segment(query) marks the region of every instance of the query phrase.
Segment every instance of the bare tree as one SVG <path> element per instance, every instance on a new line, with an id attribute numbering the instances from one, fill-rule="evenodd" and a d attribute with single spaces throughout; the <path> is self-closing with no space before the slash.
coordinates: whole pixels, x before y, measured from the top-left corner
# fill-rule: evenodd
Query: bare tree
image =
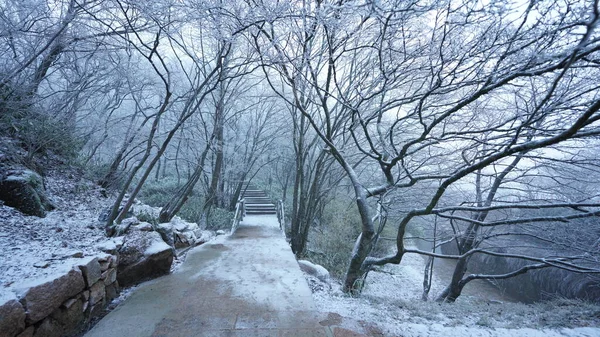
<path id="1" fill-rule="evenodd" d="M 597 85 L 590 85 L 589 73 L 597 71 L 596 57 L 600 47 L 594 37 L 598 14 L 598 3 L 577 6 L 577 11 L 564 13 L 552 2 L 532 2 L 526 7 L 512 8 L 509 3 L 483 10 L 477 3 L 466 1 L 459 3 L 439 3 L 426 7 L 416 3 L 384 3 L 368 6 L 355 2 L 340 4 L 307 3 L 286 10 L 302 12 L 294 23 L 273 21 L 256 26 L 256 45 L 290 90 L 282 93 L 279 82 L 272 85 L 289 104 L 300 109 L 354 186 L 357 205 L 362 221 L 362 233 L 358 238 L 344 283 L 346 292 L 355 289 L 371 266 L 399 262 L 408 249 L 403 245 L 406 227 L 414 217 L 430 214 L 449 188 L 464 181 L 465 177 L 518 154 L 597 135 L 598 114 Z M 426 181 L 438 183 L 426 206 L 409 212 L 398 224 L 397 253 L 385 258 L 368 258 L 376 235 L 367 199 L 396 189 L 413 188 Z M 515 88 L 535 88 L 531 107 L 524 114 L 517 100 L 508 98 Z M 486 114 L 480 114 L 475 105 L 493 108 L 494 113 L 502 111 L 492 126 L 484 122 Z M 380 184 L 373 179 L 365 180 L 357 172 L 357 166 L 377 168 Z M 491 131 L 485 154 L 477 154 L 473 150 L 480 141 L 475 135 Z M 528 141 L 520 136 L 535 130 L 536 137 Z M 354 156 L 358 150 L 362 158 L 356 161 Z M 352 139 L 351 145 L 345 146 L 344 139 Z M 308 97 L 309 105 L 303 104 L 303 97 Z M 512 13 L 507 20 L 505 13 L 511 9 Z M 260 49 L 269 45 L 269 51 Z"/>

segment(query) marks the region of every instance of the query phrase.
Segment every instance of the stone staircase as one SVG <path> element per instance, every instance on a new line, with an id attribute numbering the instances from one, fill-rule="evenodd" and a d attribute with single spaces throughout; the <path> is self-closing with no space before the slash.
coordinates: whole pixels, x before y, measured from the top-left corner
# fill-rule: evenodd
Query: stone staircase
<path id="1" fill-rule="evenodd" d="M 251 186 L 250 186 L 244 191 L 243 196 L 245 203 L 245 211 L 246 215 L 272 215 L 277 214 L 276 207 L 272 202 L 266 195 L 264 191 L 257 189 Z"/>

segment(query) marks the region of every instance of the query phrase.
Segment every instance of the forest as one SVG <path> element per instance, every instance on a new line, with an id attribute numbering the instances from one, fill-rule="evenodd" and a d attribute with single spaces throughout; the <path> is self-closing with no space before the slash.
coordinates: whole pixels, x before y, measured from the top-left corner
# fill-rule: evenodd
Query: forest
<path id="1" fill-rule="evenodd" d="M 101 187 L 112 205 L 103 218 L 106 236 L 112 236 L 137 199 L 162 209 L 156 223 L 168 222 L 176 215 L 209 228 L 226 228 L 232 221 L 236 204 L 249 182 L 265 190 L 274 201 L 281 200 L 285 208 L 286 234 L 295 255 L 322 265 L 341 281 L 342 292 L 357 295 L 385 265 L 402 265 L 406 256 L 418 254 L 426 258 L 422 299 L 454 303 L 473 280 L 485 280 L 528 303 L 559 296 L 600 302 L 600 1 L 559 0 L 499 1 L 459 0 L 155 0 L 0 0 L 0 176 L 12 167 L 25 167 L 44 177 L 56 166 L 75 167 Z M 438 260 L 448 260 L 452 268 L 441 293 L 429 294 L 431 278 Z"/>

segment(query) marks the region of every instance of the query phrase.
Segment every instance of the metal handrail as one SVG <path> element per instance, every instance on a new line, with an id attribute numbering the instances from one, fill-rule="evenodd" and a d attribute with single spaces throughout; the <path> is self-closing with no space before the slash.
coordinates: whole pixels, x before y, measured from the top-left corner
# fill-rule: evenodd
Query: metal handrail
<path id="1" fill-rule="evenodd" d="M 234 234 L 238 227 L 240 222 L 242 221 L 246 214 L 245 200 L 246 199 L 242 198 L 236 203 L 236 207 L 233 221 L 231 231 L 230 229 L 230 234 Z"/>
<path id="2" fill-rule="evenodd" d="M 284 204 L 282 200 L 279 200 L 277 203 L 277 214 L 280 230 L 284 230 L 285 219 L 284 208 Z"/>

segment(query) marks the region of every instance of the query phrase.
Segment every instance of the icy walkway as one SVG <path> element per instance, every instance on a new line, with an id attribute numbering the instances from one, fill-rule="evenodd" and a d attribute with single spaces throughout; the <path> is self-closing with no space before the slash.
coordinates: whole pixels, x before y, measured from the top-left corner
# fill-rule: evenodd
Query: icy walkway
<path id="1" fill-rule="evenodd" d="M 89 337 L 124 336 L 128 337 L 165 336 L 296 336 L 300 337 L 345 335 L 333 326 L 321 325 L 319 315 L 315 309 L 311 292 L 281 231 L 274 215 L 263 216 L 247 216 L 234 235 L 221 237 L 189 252 L 186 260 L 177 272 L 143 284 L 122 304 L 104 318 L 85 336 Z"/>

